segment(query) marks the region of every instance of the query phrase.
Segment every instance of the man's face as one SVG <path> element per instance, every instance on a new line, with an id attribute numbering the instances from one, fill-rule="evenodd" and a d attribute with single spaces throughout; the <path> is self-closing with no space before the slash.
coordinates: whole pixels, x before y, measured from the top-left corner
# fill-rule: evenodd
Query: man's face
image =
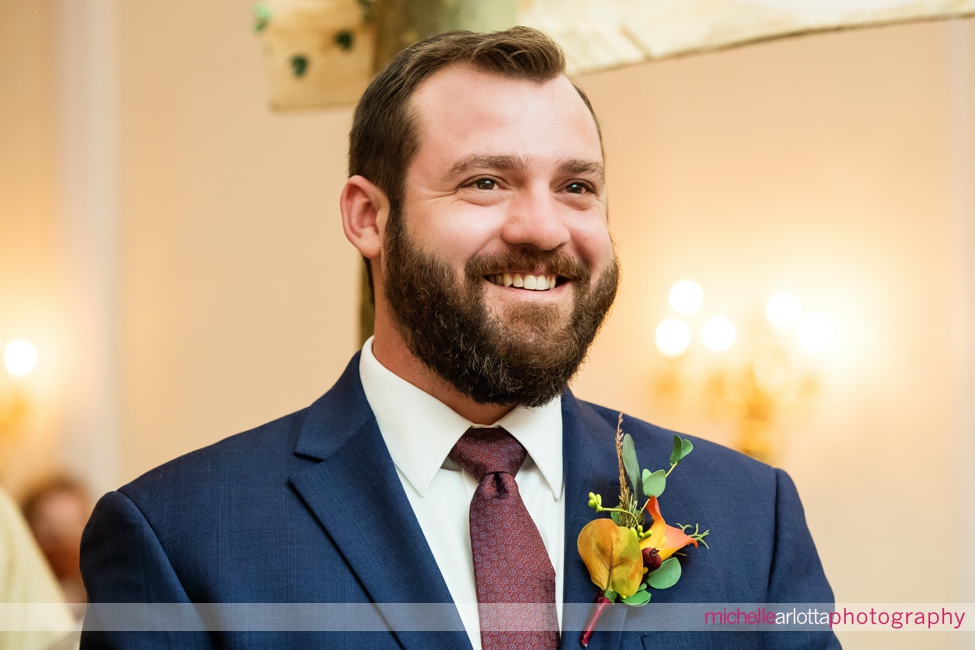
<path id="1" fill-rule="evenodd" d="M 413 355 L 461 392 L 480 403 L 541 405 L 551 400 L 575 372 L 615 296 L 619 274 L 606 222 L 605 184 L 599 136 L 590 113 L 571 83 L 563 77 L 542 84 L 510 79 L 456 65 L 439 72 L 419 86 L 411 103 L 419 128 L 419 148 L 407 171 L 401 214 L 390 216 L 384 238 L 384 293 L 397 328 Z"/>

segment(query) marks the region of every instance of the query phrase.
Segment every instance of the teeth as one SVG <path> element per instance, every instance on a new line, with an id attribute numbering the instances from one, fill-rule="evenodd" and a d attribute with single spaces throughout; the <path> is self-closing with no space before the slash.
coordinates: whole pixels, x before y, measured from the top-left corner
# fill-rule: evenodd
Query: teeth
<path id="1" fill-rule="evenodd" d="M 500 286 L 509 287 L 522 288 L 526 290 L 545 291 L 556 287 L 556 275 L 536 275 L 512 273 L 504 273 L 502 274 L 495 274 L 488 277 L 491 282 Z"/>

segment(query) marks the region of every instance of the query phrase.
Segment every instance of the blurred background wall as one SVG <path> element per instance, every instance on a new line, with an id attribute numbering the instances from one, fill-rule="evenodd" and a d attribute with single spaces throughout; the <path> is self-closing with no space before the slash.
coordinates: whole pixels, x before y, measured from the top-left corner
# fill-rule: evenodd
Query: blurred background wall
<path id="1" fill-rule="evenodd" d="M 654 347 L 654 327 L 668 313 L 667 292 L 675 281 L 691 277 L 705 289 L 705 306 L 749 320 L 775 291 L 793 290 L 809 309 L 828 314 L 835 327 L 833 346 L 810 362 L 819 390 L 802 408 L 775 420 L 779 463 L 795 477 L 838 602 L 975 602 L 975 568 L 966 549 L 975 530 L 972 473 L 975 457 L 975 20 L 960 20 L 818 35 L 588 75 L 580 79 L 601 117 L 608 159 L 612 227 L 623 263 L 625 283 L 613 314 L 574 387 L 579 395 L 702 437 L 733 443 L 733 429 L 693 391 L 674 401 L 658 385 L 669 364 Z M 303 407 L 327 389 L 355 350 L 359 260 L 341 232 L 336 200 L 344 179 L 350 108 L 278 114 L 268 110 L 260 42 L 251 32 L 250 0 L 144 3 L 101 0 L 0 0 L 0 341 L 31 338 L 40 354 L 35 372 L 19 381 L 3 377 L 3 392 L 29 395 L 29 408 L 0 438 L 0 483 L 17 495 L 38 475 L 64 467 L 82 476 L 100 494 L 177 455 Z M 928 635 L 923 644 L 962 647 L 962 637 Z M 879 637 L 847 634 L 844 643 L 873 648 Z M 882 646 L 918 644 L 917 637 L 886 635 Z"/>

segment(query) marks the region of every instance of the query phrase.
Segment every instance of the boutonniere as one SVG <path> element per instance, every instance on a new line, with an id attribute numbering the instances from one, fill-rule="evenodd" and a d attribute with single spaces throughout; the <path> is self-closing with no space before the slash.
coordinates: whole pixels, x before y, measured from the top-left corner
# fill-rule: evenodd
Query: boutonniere
<path id="1" fill-rule="evenodd" d="M 619 506 L 608 508 L 603 506 L 601 495 L 589 492 L 589 505 L 598 513 L 609 513 L 610 518 L 596 518 L 581 530 L 577 544 L 579 553 L 589 572 L 593 582 L 599 589 L 591 616 L 581 639 L 581 646 L 586 647 L 600 615 L 608 605 L 618 601 L 631 606 L 647 605 L 651 598 L 650 589 L 664 589 L 673 586 L 681 577 L 681 566 L 674 553 L 690 544 L 708 546 L 704 539 L 710 531 L 700 532 L 697 524 L 689 534 L 690 525 L 668 526 L 661 513 L 658 499 L 664 491 L 668 477 L 677 465 L 691 453 L 693 446 L 690 441 L 675 435 L 668 468 L 652 471 L 640 468 L 631 436 L 622 432 L 622 412 L 619 417 L 615 441 L 619 467 Z"/>

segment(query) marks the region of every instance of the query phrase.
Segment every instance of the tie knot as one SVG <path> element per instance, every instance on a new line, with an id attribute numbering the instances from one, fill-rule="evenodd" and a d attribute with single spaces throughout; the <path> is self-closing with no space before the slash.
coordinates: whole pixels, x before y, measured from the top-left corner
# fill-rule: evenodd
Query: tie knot
<path id="1" fill-rule="evenodd" d="M 499 473 L 507 473 L 514 476 L 525 460 L 527 453 L 523 446 L 509 433 L 501 428 L 470 428 L 455 445 L 448 457 L 459 465 L 479 482 L 488 474 Z"/>

